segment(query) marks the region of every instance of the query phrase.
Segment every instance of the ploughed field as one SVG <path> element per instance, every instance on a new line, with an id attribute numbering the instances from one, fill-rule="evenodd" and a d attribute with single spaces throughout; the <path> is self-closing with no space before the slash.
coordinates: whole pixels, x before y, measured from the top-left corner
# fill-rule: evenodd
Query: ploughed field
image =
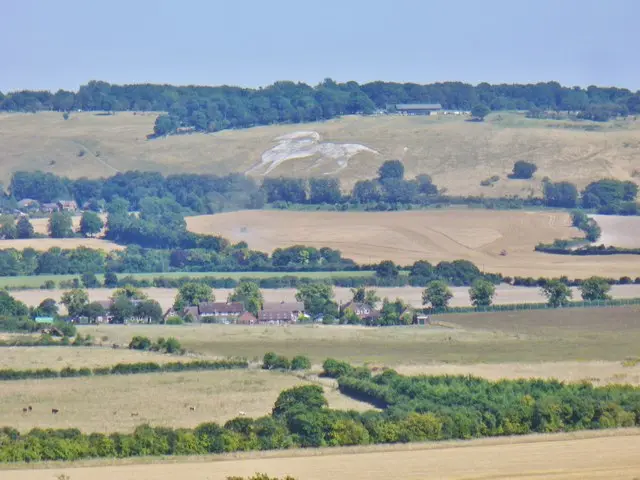
<path id="1" fill-rule="evenodd" d="M 427 260 L 433 263 L 462 259 L 471 261 L 484 271 L 513 276 L 531 276 L 584 278 L 594 275 L 614 277 L 640 275 L 640 257 L 630 255 L 598 256 L 575 256 L 553 255 L 533 251 L 536 244 L 583 236 L 582 232 L 572 227 L 568 213 L 543 211 L 501 211 L 466 209 L 443 209 L 441 210 L 393 212 L 302 212 L 280 211 L 246 211 L 191 217 L 187 218 L 188 228 L 195 232 L 221 235 L 235 242 L 244 241 L 253 249 L 270 252 L 277 248 L 298 244 L 339 249 L 345 257 L 366 264 L 389 260 L 404 265 L 420 260 Z"/>
<path id="2" fill-rule="evenodd" d="M 417 480 L 436 478 L 455 480 L 484 479 L 559 480 L 628 480 L 640 476 L 640 429 L 582 432 L 570 434 L 536 435 L 519 437 L 436 443 L 307 450 L 269 453 L 253 453 L 201 458 L 185 458 L 165 463 L 159 460 L 142 459 L 138 465 L 128 462 L 83 462 L 32 467 L 22 469 L 2 471 L 2 480 L 48 480 L 62 474 L 71 479 L 118 480 L 159 480 L 181 478 L 192 480 L 224 479 L 230 476 L 250 476 L 258 472 L 281 477 L 288 475 L 300 480 L 386 480 L 390 479 Z"/>

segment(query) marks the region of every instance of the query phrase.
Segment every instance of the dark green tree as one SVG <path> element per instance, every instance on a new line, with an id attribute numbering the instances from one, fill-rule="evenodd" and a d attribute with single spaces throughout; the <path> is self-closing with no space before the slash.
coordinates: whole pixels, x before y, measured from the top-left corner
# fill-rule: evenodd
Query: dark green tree
<path id="1" fill-rule="evenodd" d="M 32 225 L 27 216 L 22 216 L 18 219 L 17 226 L 17 237 L 21 239 L 33 238 L 34 234 L 34 229 Z"/>
<path id="2" fill-rule="evenodd" d="M 55 238 L 68 238 L 74 236 L 72 220 L 71 215 L 67 212 L 53 212 L 50 217 L 48 228 L 50 237 Z"/>
<path id="3" fill-rule="evenodd" d="M 80 289 L 74 289 L 70 291 L 64 292 L 61 298 L 61 303 L 64 304 L 67 309 L 69 316 L 73 317 L 81 315 L 83 309 L 88 302 L 89 304 L 89 299 L 86 290 Z"/>
<path id="4" fill-rule="evenodd" d="M 114 288 L 118 286 L 118 278 L 116 274 L 112 271 L 107 271 L 104 276 L 104 286 L 108 288 Z"/>
<path id="5" fill-rule="evenodd" d="M 469 291 L 470 299 L 473 306 L 478 307 L 486 307 L 491 305 L 496 292 L 494 284 L 485 279 L 476 279 L 473 283 Z"/>
<path id="6" fill-rule="evenodd" d="M 403 163 L 399 160 L 389 160 L 384 162 L 381 166 L 378 171 L 378 177 L 380 181 L 392 179 L 399 180 L 403 180 L 404 176 L 404 167 Z"/>
<path id="7" fill-rule="evenodd" d="M 0 239 L 14 239 L 18 237 L 18 234 L 16 226 L 15 217 L 12 215 L 2 215 L 0 218 Z"/>
<path id="8" fill-rule="evenodd" d="M 381 262 L 376 266 L 375 271 L 377 276 L 383 278 L 394 278 L 398 277 L 399 273 L 399 267 L 392 261 L 386 260 Z"/>
<path id="9" fill-rule="evenodd" d="M 543 294 L 548 300 L 548 305 L 555 308 L 567 305 L 572 297 L 572 290 L 564 283 L 555 279 L 549 281 L 544 285 L 541 288 Z"/>
<path id="10" fill-rule="evenodd" d="M 322 409 L 328 405 L 322 387 L 315 385 L 305 385 L 282 391 L 276 401 L 272 412 L 274 416 L 278 417 L 283 416 L 287 416 L 293 413 L 314 412 Z"/>
<path id="11" fill-rule="evenodd" d="M 483 104 L 477 104 L 472 107 L 471 112 L 472 118 L 477 121 L 484 121 L 484 119 L 490 112 L 490 108 Z"/>
<path id="12" fill-rule="evenodd" d="M 422 303 L 426 306 L 431 305 L 432 308 L 438 309 L 442 309 L 447 307 L 452 297 L 453 299 L 453 294 L 445 282 L 437 280 L 429 283 L 427 287 L 422 294 Z"/>
<path id="13" fill-rule="evenodd" d="M 548 181 L 543 183 L 543 191 L 544 201 L 547 206 L 569 208 L 575 208 L 577 205 L 578 195 L 578 191 L 575 185 L 569 182 L 558 182 L 554 183 Z"/>
<path id="14" fill-rule="evenodd" d="M 139 318 L 145 319 L 149 323 L 161 323 L 163 316 L 163 312 L 161 307 L 158 302 L 154 300 L 148 299 L 149 300 L 144 300 L 136 304 L 135 307 L 134 315 Z"/>
<path id="15" fill-rule="evenodd" d="M 229 301 L 236 302 L 242 302 L 246 310 L 257 316 L 259 311 L 261 310 L 264 302 L 263 296 L 259 286 L 254 282 L 243 281 L 239 283 L 232 293 L 229 297 Z"/>
<path id="16" fill-rule="evenodd" d="M 82 285 L 86 288 L 97 288 L 101 286 L 95 274 L 88 272 L 83 274 L 82 273 L 81 279 Z"/>
<path id="17" fill-rule="evenodd" d="M 513 167 L 513 171 L 509 178 L 520 179 L 531 179 L 537 170 L 537 166 L 533 163 L 521 160 L 516 161 Z"/>
<path id="18" fill-rule="evenodd" d="M 90 211 L 85 211 L 82 215 L 80 223 L 80 232 L 84 235 L 88 237 L 92 237 L 99 233 L 102 229 L 104 227 L 104 223 L 97 213 Z"/>
<path id="19" fill-rule="evenodd" d="M 583 281 L 579 288 L 583 300 L 588 301 L 608 300 L 611 299 L 610 295 L 607 293 L 611 290 L 611 286 L 605 278 L 594 276 Z"/>
<path id="20" fill-rule="evenodd" d="M 316 315 L 323 314 L 327 316 L 338 317 L 338 307 L 336 303 L 333 299 L 334 293 L 331 285 L 316 283 L 318 284 L 309 284 L 300 286 L 296 295 L 296 300 L 304 303 L 305 311 L 311 315 Z"/>
<path id="21" fill-rule="evenodd" d="M 135 312 L 135 307 L 131 300 L 124 296 L 118 296 L 115 300 L 109 309 L 110 313 L 113 317 L 113 322 L 122 324 L 134 316 Z"/>
<path id="22" fill-rule="evenodd" d="M 106 311 L 102 304 L 95 302 L 90 302 L 84 306 L 82 310 L 81 315 L 86 316 L 91 322 L 95 322 L 99 317 L 103 317 L 106 315 Z"/>

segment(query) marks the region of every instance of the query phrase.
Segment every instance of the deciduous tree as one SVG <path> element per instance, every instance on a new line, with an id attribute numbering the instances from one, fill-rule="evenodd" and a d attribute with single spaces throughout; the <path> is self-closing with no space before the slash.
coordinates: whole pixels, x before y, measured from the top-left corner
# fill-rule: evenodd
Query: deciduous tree
<path id="1" fill-rule="evenodd" d="M 423 305 L 431 305 L 432 308 L 439 309 L 446 308 L 453 295 L 453 294 L 445 282 L 437 280 L 429 283 L 426 289 L 423 291 L 422 298 Z"/>

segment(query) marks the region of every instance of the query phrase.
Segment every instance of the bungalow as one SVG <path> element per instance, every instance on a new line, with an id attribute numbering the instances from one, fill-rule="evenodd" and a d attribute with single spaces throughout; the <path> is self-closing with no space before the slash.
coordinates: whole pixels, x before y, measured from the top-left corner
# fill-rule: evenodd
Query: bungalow
<path id="1" fill-rule="evenodd" d="M 198 305 L 198 315 L 201 322 L 208 323 L 223 323 L 239 316 L 245 311 L 244 306 L 242 302 L 203 302 Z"/>
<path id="2" fill-rule="evenodd" d="M 257 318 L 251 313 L 246 311 L 240 315 L 236 320 L 236 324 L 248 325 L 252 325 L 256 323 L 257 323 Z"/>
<path id="3" fill-rule="evenodd" d="M 75 200 L 61 200 L 57 202 L 58 208 L 62 211 L 74 212 L 78 211 L 78 206 Z"/>
<path id="4" fill-rule="evenodd" d="M 288 323 L 294 323 L 298 321 L 299 316 L 304 314 L 304 302 L 281 302 L 279 303 L 267 302 L 259 313 L 258 318 L 259 323 L 269 323 L 273 324 Z"/>
<path id="5" fill-rule="evenodd" d="M 25 198 L 17 202 L 17 205 L 18 209 L 22 210 L 37 209 L 39 203 L 37 200 L 29 198 Z"/>
<path id="6" fill-rule="evenodd" d="M 367 304 L 358 302 L 350 301 L 342 307 L 342 313 L 350 311 L 354 314 L 361 320 L 369 322 L 370 321 L 377 320 L 380 316 L 380 312 Z"/>

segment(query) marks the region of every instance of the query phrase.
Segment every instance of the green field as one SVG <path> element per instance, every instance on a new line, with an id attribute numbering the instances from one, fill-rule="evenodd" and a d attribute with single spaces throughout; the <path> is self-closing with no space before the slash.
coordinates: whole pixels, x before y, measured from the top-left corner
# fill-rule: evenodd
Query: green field
<path id="1" fill-rule="evenodd" d="M 131 277 L 142 280 L 144 279 L 151 280 L 158 277 L 174 279 L 184 277 L 201 278 L 205 277 L 238 279 L 245 278 L 251 278 L 260 279 L 265 278 L 293 276 L 302 278 L 321 279 L 352 277 L 367 277 L 373 275 L 373 271 L 338 271 L 336 272 L 326 271 L 320 272 L 169 272 L 147 273 L 124 273 L 118 274 L 118 278 Z M 80 275 L 73 275 L 47 275 L 25 276 L 0 277 L 0 288 L 14 289 L 27 288 L 40 288 L 46 281 L 50 280 L 55 281 L 57 286 L 60 281 L 68 281 L 76 278 L 80 278 Z M 102 283 L 104 275 L 95 275 Z"/>

